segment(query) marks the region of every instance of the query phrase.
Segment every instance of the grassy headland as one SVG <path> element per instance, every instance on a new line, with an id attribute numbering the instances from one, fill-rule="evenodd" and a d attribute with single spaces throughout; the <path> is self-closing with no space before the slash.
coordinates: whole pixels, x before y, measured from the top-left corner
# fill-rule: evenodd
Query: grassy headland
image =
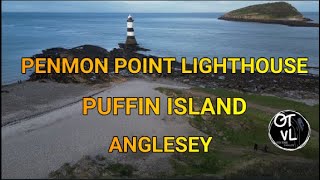
<path id="1" fill-rule="evenodd" d="M 196 104 L 200 105 L 204 97 L 242 97 L 247 101 L 248 107 L 246 113 L 240 116 L 229 116 L 225 115 L 213 116 L 209 115 L 189 117 L 189 123 L 194 127 L 214 137 L 214 142 L 209 153 L 187 154 L 176 154 L 172 159 L 173 166 L 175 167 L 177 176 L 189 176 L 196 177 L 200 176 L 213 177 L 255 177 L 259 176 L 278 177 L 318 177 L 319 175 L 314 173 L 319 164 L 319 141 L 318 137 L 319 123 L 319 105 L 311 106 L 298 102 L 277 97 L 260 95 L 245 93 L 219 88 L 215 89 L 205 88 L 193 88 L 189 90 L 182 90 L 163 88 L 156 89 L 170 97 L 192 97 L 197 99 Z M 268 138 L 267 129 L 269 123 L 274 114 L 283 109 L 289 109 L 296 110 L 302 113 L 309 121 L 313 130 L 312 135 L 307 145 L 303 148 L 294 152 L 288 152 L 280 150 L 273 145 Z M 253 150 L 254 144 L 258 144 L 258 151 Z M 293 162 L 286 164 L 283 162 Z M 264 150 L 267 146 L 267 152 Z"/>

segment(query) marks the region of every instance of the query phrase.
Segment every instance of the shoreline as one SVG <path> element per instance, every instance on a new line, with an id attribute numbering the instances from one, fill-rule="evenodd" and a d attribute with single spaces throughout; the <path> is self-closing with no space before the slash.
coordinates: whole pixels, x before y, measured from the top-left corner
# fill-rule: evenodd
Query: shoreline
<path id="1" fill-rule="evenodd" d="M 241 74 L 239 69 L 235 74 L 231 73 L 231 69 L 227 69 L 227 73 L 222 73 L 220 69 L 217 73 L 204 74 L 200 73 L 194 74 L 181 74 L 181 62 L 175 62 L 171 65 L 174 69 L 172 74 L 160 73 L 162 74 L 130 74 L 125 69 L 118 74 L 109 73 L 105 74 L 101 72 L 94 74 L 61 74 L 53 73 L 44 75 L 32 73 L 29 80 L 9 85 L 5 85 L 1 87 L 3 99 L 2 104 L 4 108 L 2 108 L 2 126 L 21 121 L 28 118 L 43 114 L 43 113 L 60 107 L 64 107 L 79 101 L 80 97 L 93 95 L 120 79 L 127 79 L 141 77 L 152 79 L 163 79 L 175 83 L 179 82 L 185 85 L 210 89 L 222 88 L 260 95 L 269 94 L 279 97 L 291 98 L 303 102 L 311 104 L 316 103 L 311 99 L 319 99 L 319 75 L 307 74 L 288 74 L 282 73 L 278 74 L 268 73 L 263 74 L 255 73 L 249 73 Z M 112 60 L 116 57 L 133 58 L 131 57 L 144 58 L 159 58 L 155 56 L 142 54 L 136 51 L 147 51 L 149 50 L 139 46 L 129 46 L 119 43 L 119 48 L 115 48 L 110 51 L 98 46 L 90 45 L 84 45 L 75 47 L 70 49 L 60 48 L 54 48 L 43 50 L 41 54 L 37 54 L 32 57 L 53 57 L 60 56 L 64 57 L 68 55 L 72 57 L 82 56 L 91 57 L 95 56 L 100 57 L 107 57 L 110 59 L 109 68 L 110 73 L 114 68 L 114 63 Z M 187 69 L 192 69 L 192 65 L 187 63 Z M 162 65 L 165 68 L 167 64 Z"/>
<path id="2" fill-rule="evenodd" d="M 54 107 L 50 109 L 45 110 L 25 117 L 15 119 L 1 124 L 2 127 L 7 126 L 13 125 L 23 121 L 38 117 L 42 115 L 44 115 L 51 112 L 64 108 L 68 106 L 70 106 L 79 102 L 82 100 L 80 95 L 79 99 L 72 101 L 60 106 Z M 103 92 L 108 89 L 104 89 L 96 92 L 93 92 L 86 96 L 94 96 L 102 92 Z"/>
<path id="3" fill-rule="evenodd" d="M 159 163 L 168 164 L 161 167 L 164 172 L 170 167 L 168 162 L 170 154 L 149 154 L 145 157 L 139 155 L 129 154 L 120 154 L 116 153 L 106 154 L 105 146 L 110 144 L 113 136 L 117 136 L 146 135 L 150 136 L 183 135 L 187 136 L 194 135 L 205 135 L 191 126 L 185 121 L 183 117 L 171 117 L 167 116 L 163 108 L 160 116 L 153 115 L 147 116 L 140 116 L 136 115 L 126 116 L 122 112 L 117 116 L 102 116 L 94 111 L 88 116 L 81 115 L 81 103 L 77 102 L 68 106 L 54 110 L 18 123 L 2 127 L 2 142 L 3 147 L 2 156 L 3 171 L 2 178 L 11 178 L 15 177 L 44 178 L 52 171 L 57 170 L 64 162 L 75 162 L 85 155 L 107 154 L 108 158 L 113 161 L 125 163 L 134 164 L 144 173 L 156 172 L 160 169 L 149 169 Z M 117 84 L 95 96 L 110 97 L 120 96 L 124 94 L 135 97 L 136 96 L 160 97 L 166 100 L 166 96 L 155 90 L 156 87 L 187 88 L 187 86 L 177 86 L 177 83 L 165 80 L 157 81 L 138 79 L 131 80 Z M 166 101 L 161 101 L 163 107 Z M 37 163 L 31 162 L 37 161 Z"/>
<path id="4" fill-rule="evenodd" d="M 316 23 L 307 21 L 303 21 L 287 20 L 276 20 L 258 19 L 248 19 L 242 18 L 224 17 L 223 16 L 218 18 L 220 20 L 230 21 L 239 22 L 252 22 L 256 23 L 273 24 L 277 24 L 289 26 L 294 27 L 318 27 L 319 29 L 319 23 Z"/>
<path id="5" fill-rule="evenodd" d="M 13 86 L 20 85 L 18 84 L 29 82 L 33 82 L 35 81 L 31 81 L 27 79 L 25 80 L 21 80 L 21 83 L 19 83 L 19 80 L 18 80 L 15 82 L 13 82 L 9 84 L 1 84 L 1 88 L 7 88 Z M 320 76 L 319 72 L 318 74 L 309 73 L 307 74 L 291 74 L 294 75 L 300 76 L 313 77 L 320 77 Z M 311 66 L 313 67 L 308 67 L 305 69 L 315 69 L 319 70 L 319 67 L 315 67 Z M 235 76 L 239 74 L 240 73 L 237 73 L 233 75 L 235 75 Z M 231 69 L 227 68 L 227 72 L 228 71 Z M 213 75 L 215 75 L 215 73 L 210 73 Z M 191 64 L 186 64 L 189 65 L 191 66 Z M 283 74 L 287 74 L 285 73 L 280 73 Z M 238 68 L 237 71 L 239 70 Z M 6 92 L 1 92 L 4 93 Z M 258 74 L 257 72 L 256 74 Z M 270 74 L 272 74 L 271 72 Z M 249 72 L 248 73 L 249 75 Z"/>
<path id="6" fill-rule="evenodd" d="M 159 77 L 152 81 L 150 76 L 134 77 L 130 77 L 123 78 L 122 82 L 114 82 L 91 85 L 85 84 L 71 83 L 63 84 L 65 83 L 51 82 L 49 79 L 46 83 L 34 81 L 24 81 L 20 84 L 17 83 L 8 85 L 2 87 L 2 94 L 3 98 L 2 105 L 2 119 L 1 126 L 3 127 L 12 125 L 58 110 L 72 105 L 78 103 L 82 100 L 82 97 L 93 96 L 113 88 L 121 83 L 134 80 L 149 81 L 160 82 L 168 84 L 179 84 L 195 88 L 225 88 L 225 86 L 214 85 L 214 87 L 210 87 L 210 83 L 203 84 L 203 78 L 194 76 L 178 76 L 173 78 L 167 77 Z M 309 105 L 315 105 L 319 104 L 319 97 L 308 98 L 298 97 L 287 97 L 280 93 L 282 92 L 277 93 L 263 92 L 248 92 L 249 94 L 264 95 L 284 98 Z M 57 91 L 64 92 L 68 89 L 76 94 L 61 95 L 57 94 L 58 96 L 49 92 L 42 86 L 48 85 L 57 92 Z M 38 98 L 42 97 L 43 98 L 51 95 L 56 97 L 46 102 L 47 106 L 42 107 L 42 104 Z M 28 92 L 32 91 L 34 87 L 38 87 L 38 97 L 31 96 Z M 26 99 L 31 102 L 26 107 L 20 104 L 19 99 Z M 220 77 L 225 77 L 224 74 L 216 77 L 221 84 L 225 80 Z M 244 92 L 236 88 L 228 88 L 226 88 L 236 92 Z M 38 110 L 27 113 L 30 109 L 29 106 L 32 106 Z M 9 100 L 14 108 L 7 107 L 11 105 L 6 104 Z M 20 94 L 19 87 L 26 93 Z M 63 85 L 67 89 L 60 89 Z M 193 77 L 194 81 L 188 79 Z M 76 87 L 79 90 L 75 90 Z"/>
<path id="7" fill-rule="evenodd" d="M 96 95 L 109 90 L 125 82 L 136 80 L 148 81 L 152 81 L 151 79 L 147 79 L 147 77 L 133 78 L 121 78 L 121 76 L 119 81 L 107 82 L 99 84 L 89 84 L 67 83 L 67 84 L 49 81 L 45 82 L 29 81 L 24 81 L 20 84 L 16 83 L 8 85 L 2 87 L 2 118 L 1 127 L 4 127 L 14 125 L 46 114 L 72 105 L 80 102 L 83 97 L 97 96 Z M 63 86 L 66 86 L 66 89 L 70 89 L 77 94 L 74 95 L 67 94 L 66 96 L 57 94 L 51 94 L 47 92 L 47 89 L 43 88 L 44 85 L 48 85 L 56 91 L 65 92 L 64 89 L 59 89 Z M 31 102 L 27 105 L 32 107 L 41 109 L 26 113 L 24 112 L 30 110 L 29 107 L 24 106 L 19 103 L 19 99 L 26 99 Z M 54 99 L 50 99 L 46 103 L 47 107 L 42 107 L 42 104 L 39 99 L 40 97 L 44 98 L 51 95 L 56 97 Z M 165 79 L 159 79 L 156 81 L 165 84 L 173 84 L 177 82 L 171 80 Z M 37 97 L 31 96 L 29 92 L 33 90 L 35 86 L 39 88 L 38 93 L 39 93 Z M 22 90 L 27 93 L 20 94 L 22 92 L 16 89 L 24 89 Z M 10 101 L 12 105 L 8 109 L 8 101 Z M 76 88 L 84 88 L 84 90 L 73 90 Z"/>
<path id="8" fill-rule="evenodd" d="M 296 73 L 291 75 L 303 76 L 310 77 L 320 77 L 319 70 L 320 67 L 314 66 L 312 66 L 308 67 L 310 66 L 306 67 L 306 69 L 313 69 L 318 71 L 318 73 L 314 73 L 302 74 L 298 74 Z M 8 84 L 3 84 L 1 85 L 1 89 L 6 88 L 11 86 L 20 85 L 19 80 L 16 81 Z M 25 80 L 21 80 L 21 83 L 32 82 L 34 82 L 27 79 Z M 187 64 L 187 66 L 191 66 L 193 64 Z M 236 73 L 235 75 L 239 74 L 240 75 L 242 74 L 240 73 Z M 229 67 L 228 69 L 227 67 L 227 71 L 230 71 Z M 215 73 L 210 73 L 213 75 L 215 75 Z M 273 74 L 268 72 L 268 73 L 265 74 Z M 284 73 L 279 73 L 282 74 L 287 74 L 283 72 Z M 240 72 L 238 68 L 237 71 L 239 71 Z M 258 74 L 260 73 L 256 73 L 254 74 Z M 180 63 L 179 61 L 178 63 Z M 249 72 L 248 73 L 249 75 Z"/>
<path id="9" fill-rule="evenodd" d="M 109 83 L 95 85 L 79 84 L 66 84 L 48 81 L 44 82 L 37 82 L 23 81 L 22 83 L 18 83 L 2 86 L 1 90 L 2 99 L 1 103 L 3 108 L 1 109 L 2 115 L 1 127 L 5 126 L 15 124 L 28 119 L 33 118 L 52 111 L 68 106 L 80 101 L 83 96 L 88 96 L 93 95 L 105 90 L 109 87 Z"/>
<path id="10" fill-rule="evenodd" d="M 302 76 L 311 77 L 320 77 L 320 74 L 318 73 L 312 73 L 304 74 L 300 74 L 294 73 L 296 74 L 291 74 L 294 75 Z M 8 84 L 3 84 L 1 85 L 1 89 L 6 88 L 12 86 L 19 85 L 20 83 L 18 82 L 19 80 L 16 81 Z M 305 68 L 307 69 L 314 69 L 319 71 L 319 67 L 310 66 L 310 67 Z M 21 83 L 32 82 L 34 82 L 27 79 L 25 80 L 21 80 Z M 228 69 L 227 67 L 227 71 L 230 71 L 229 67 Z M 188 66 L 191 65 L 190 66 L 193 64 L 187 64 Z M 210 73 L 213 75 L 215 75 L 215 73 Z M 235 75 L 236 75 L 240 73 L 236 73 Z M 285 73 L 280 73 L 283 74 L 287 74 Z M 239 69 L 236 70 L 239 71 Z M 267 75 L 269 73 L 268 71 Z M 258 74 L 260 73 L 255 73 Z M 178 63 L 180 63 L 179 61 Z M 271 72 L 270 74 L 272 74 Z M 249 72 L 248 73 L 249 75 Z"/>

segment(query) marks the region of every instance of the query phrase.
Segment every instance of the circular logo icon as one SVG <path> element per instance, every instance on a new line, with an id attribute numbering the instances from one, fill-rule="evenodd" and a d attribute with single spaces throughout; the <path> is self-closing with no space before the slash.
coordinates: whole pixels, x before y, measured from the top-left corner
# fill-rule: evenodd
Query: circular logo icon
<path id="1" fill-rule="evenodd" d="M 310 126 L 308 122 L 300 113 L 290 110 L 285 110 L 276 114 L 272 119 L 270 123 L 268 128 L 269 130 L 268 134 L 270 139 L 275 146 L 281 149 L 288 151 L 292 151 L 297 150 L 304 147 L 307 143 L 310 137 L 311 130 Z"/>

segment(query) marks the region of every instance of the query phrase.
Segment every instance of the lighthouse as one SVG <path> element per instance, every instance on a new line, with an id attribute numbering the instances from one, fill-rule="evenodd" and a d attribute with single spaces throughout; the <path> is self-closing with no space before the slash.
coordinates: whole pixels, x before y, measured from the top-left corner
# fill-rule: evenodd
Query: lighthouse
<path id="1" fill-rule="evenodd" d="M 133 24 L 134 21 L 131 15 L 129 14 L 127 21 L 127 36 L 126 43 L 124 44 L 129 45 L 137 45 L 137 41 L 136 41 L 134 33 Z"/>

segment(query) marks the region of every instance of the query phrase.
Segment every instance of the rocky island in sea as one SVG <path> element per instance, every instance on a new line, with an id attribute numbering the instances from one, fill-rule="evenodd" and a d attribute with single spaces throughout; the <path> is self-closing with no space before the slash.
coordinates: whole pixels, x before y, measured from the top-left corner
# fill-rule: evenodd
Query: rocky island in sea
<path id="1" fill-rule="evenodd" d="M 218 18 L 218 19 L 223 20 L 234 21 L 251 22 L 255 22 L 273 24 L 279 24 L 291 26 L 310 27 L 319 27 L 318 23 L 311 22 L 312 20 L 303 16 L 297 9 L 290 4 L 286 2 L 275 2 L 273 3 L 268 3 L 248 6 L 246 7 L 231 11 Z"/>

